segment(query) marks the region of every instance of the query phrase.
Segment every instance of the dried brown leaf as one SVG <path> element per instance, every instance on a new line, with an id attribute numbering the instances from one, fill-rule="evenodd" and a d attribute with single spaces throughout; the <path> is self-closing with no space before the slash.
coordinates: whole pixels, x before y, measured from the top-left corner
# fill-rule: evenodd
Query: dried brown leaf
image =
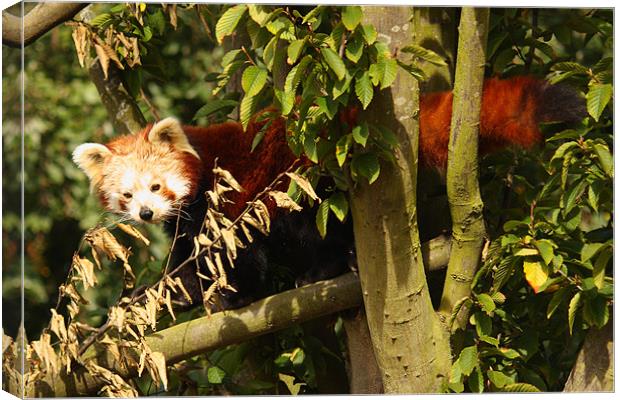
<path id="1" fill-rule="evenodd" d="M 51 309 L 51 313 L 52 315 L 50 323 L 50 328 L 62 342 L 67 341 L 68 337 L 67 331 L 64 320 L 63 316 L 58 314 L 55 309 Z"/>
<path id="2" fill-rule="evenodd" d="M 227 250 L 230 254 L 232 259 L 235 259 L 237 255 L 237 252 L 235 240 L 235 235 L 233 230 L 226 228 L 228 229 L 222 229 L 221 231 L 222 237 L 226 246 Z"/>
<path id="3" fill-rule="evenodd" d="M 167 390 L 167 386 L 168 382 L 167 377 L 166 363 L 164 355 L 160 352 L 153 352 L 149 354 L 149 356 L 151 362 L 155 368 L 157 377 L 158 377 L 160 382 L 164 385 L 164 390 Z"/>
<path id="4" fill-rule="evenodd" d="M 122 231 L 135 238 L 142 241 L 145 245 L 149 246 L 150 245 L 150 241 L 137 229 L 133 226 L 121 223 L 116 224 Z"/>
<path id="5" fill-rule="evenodd" d="M 218 177 L 220 178 L 229 185 L 231 186 L 231 188 L 238 192 L 242 192 L 244 190 L 243 189 L 236 179 L 234 178 L 230 172 L 221 168 L 217 167 L 213 169 L 213 173 Z"/>
<path id="6" fill-rule="evenodd" d="M 125 310 L 120 307 L 114 306 L 109 309 L 108 315 L 108 320 L 110 325 L 116 327 L 120 333 L 125 326 Z"/>
<path id="7" fill-rule="evenodd" d="M 59 368 L 59 361 L 57 356 L 51 344 L 51 336 L 47 333 L 42 333 L 39 340 L 30 342 L 30 345 L 36 354 L 43 364 L 45 364 L 45 369 L 53 373 L 57 372 Z"/>
<path id="8" fill-rule="evenodd" d="M 271 191 L 267 194 L 275 200 L 277 207 L 284 208 L 290 211 L 300 211 L 303 209 L 295 201 L 291 199 L 287 193 L 279 191 Z"/>
<path id="9" fill-rule="evenodd" d="M 191 304 L 192 302 L 191 296 L 189 294 L 183 284 L 180 278 L 181 277 L 175 277 L 174 280 L 183 294 L 186 300 Z"/>
<path id="10" fill-rule="evenodd" d="M 89 52 L 90 48 L 90 33 L 87 27 L 78 24 L 74 28 L 72 33 L 72 37 L 74 42 L 79 63 L 82 68 L 85 66 L 85 59 Z"/>

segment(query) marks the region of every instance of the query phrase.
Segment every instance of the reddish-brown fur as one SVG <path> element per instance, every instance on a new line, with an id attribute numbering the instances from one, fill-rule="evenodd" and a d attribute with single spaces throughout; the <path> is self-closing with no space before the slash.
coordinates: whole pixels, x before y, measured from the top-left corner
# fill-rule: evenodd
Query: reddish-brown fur
<path id="1" fill-rule="evenodd" d="M 182 153 L 184 168 L 183 174 L 193 183 L 187 200 L 195 199 L 200 181 L 209 185 L 212 181 L 212 169 L 217 158 L 218 166 L 230 171 L 244 189 L 243 193 L 234 193 L 229 196 L 235 203 L 226 205 L 225 212 L 230 217 L 236 217 L 254 197 L 297 159 L 286 144 L 285 125 L 283 118 L 275 118 L 266 130 L 264 137 L 258 147 L 250 153 L 253 138 L 265 122 L 252 121 L 245 133 L 239 123 L 230 122 L 204 127 L 183 126 L 190 143 L 199 154 L 200 160 L 188 153 Z M 480 130 L 480 154 L 514 144 L 529 148 L 541 141 L 542 137 L 538 124 L 546 119 L 543 115 L 537 112 L 546 86 L 546 82 L 529 77 L 518 77 L 506 80 L 489 79 L 484 82 Z M 421 163 L 426 166 L 446 167 L 453 96 L 451 92 L 424 94 L 420 100 L 420 136 L 419 143 Z M 127 154 L 134 151 L 137 141 L 147 139 L 151 124 L 136 135 L 122 136 L 107 145 L 114 153 Z M 354 107 L 339 116 L 341 123 L 354 124 L 359 110 Z M 267 198 L 268 208 L 273 215 L 274 204 Z M 166 192 L 166 188 L 162 188 L 165 195 L 172 199 Z M 286 186 L 282 185 L 278 189 L 285 190 Z"/>
<path id="2" fill-rule="evenodd" d="M 517 77 L 505 80 L 493 78 L 485 80 L 482 101 L 480 131 L 480 153 L 485 154 L 497 149 L 511 145 L 518 145 L 528 149 L 541 142 L 542 136 L 538 124 L 544 120 L 536 113 L 541 99 L 541 95 L 545 82 L 531 77 Z M 419 141 L 420 157 L 422 165 L 445 168 L 447 161 L 448 147 L 453 96 L 451 92 L 440 92 L 423 95 L 420 100 L 420 136 Z"/>
<path id="3" fill-rule="evenodd" d="M 235 204 L 226 204 L 225 213 L 233 217 L 239 215 L 246 206 L 246 202 L 253 200 L 254 196 L 270 184 L 277 176 L 288 168 L 297 159 L 286 144 L 284 123 L 283 119 L 275 119 L 267 129 L 261 142 L 254 151 L 250 152 L 252 142 L 255 134 L 262 125 L 253 121 L 245 133 L 240 124 L 231 122 L 214 125 L 204 128 L 186 126 L 184 129 L 192 146 L 198 151 L 205 169 L 205 176 L 208 182 L 212 181 L 212 168 L 217 157 L 217 166 L 227 170 L 238 180 L 244 191 L 240 193 L 233 193 L 228 196 Z M 266 201 L 268 207 L 273 214 L 273 203 Z"/>

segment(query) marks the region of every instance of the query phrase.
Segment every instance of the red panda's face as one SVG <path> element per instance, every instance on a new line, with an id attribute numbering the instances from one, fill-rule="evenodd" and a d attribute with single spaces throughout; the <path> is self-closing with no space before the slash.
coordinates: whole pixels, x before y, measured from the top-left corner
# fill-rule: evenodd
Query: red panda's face
<path id="1" fill-rule="evenodd" d="M 159 222 L 176 215 L 180 206 L 194 195 L 196 183 L 190 170 L 192 166 L 188 164 L 188 158 L 195 161 L 199 160 L 197 153 L 190 145 L 179 123 L 172 119 L 165 119 L 154 125 L 148 133 L 122 137 L 106 145 L 88 143 L 78 146 L 73 154 L 74 161 L 90 178 L 92 188 L 97 191 L 104 206 L 107 210 L 120 215 L 125 219 L 140 222 Z"/>

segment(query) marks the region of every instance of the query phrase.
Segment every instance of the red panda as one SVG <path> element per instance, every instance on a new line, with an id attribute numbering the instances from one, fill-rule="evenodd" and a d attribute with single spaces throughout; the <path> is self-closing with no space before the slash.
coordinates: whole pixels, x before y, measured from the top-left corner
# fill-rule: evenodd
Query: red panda
<path id="1" fill-rule="evenodd" d="M 253 121 L 245 133 L 240 124 L 231 122 L 204 127 L 183 126 L 174 118 L 166 118 L 134 134 L 120 137 L 105 145 L 88 143 L 80 145 L 73 153 L 74 162 L 89 176 L 92 187 L 106 209 L 137 222 L 163 222 L 169 234 L 174 235 L 176 227 L 176 211 L 181 204 L 182 219 L 177 242 L 171 258 L 171 268 L 189 258 L 193 248 L 193 238 L 200 230 L 208 204 L 204 193 L 212 183 L 212 170 L 216 157 L 219 166 L 230 171 L 245 190 L 237 194 L 225 212 L 230 217 L 236 217 L 250 200 L 297 159 L 286 143 L 284 121 L 278 117 L 271 122 L 259 146 L 252 153 L 250 149 L 254 135 L 260 128 L 260 123 Z M 238 293 L 228 293 L 226 308 L 238 307 L 250 301 L 272 262 L 294 264 L 303 273 L 313 271 L 300 281 L 331 277 L 345 271 L 351 254 L 353 240 L 351 224 L 339 225 L 329 229 L 338 231 L 322 241 L 314 225 L 314 214 L 311 209 L 275 217 L 270 236 L 255 242 L 238 257 L 235 269 L 228 275 Z M 529 148 L 542 140 L 538 123 L 553 120 L 573 120 L 584 114 L 576 94 L 562 86 L 552 86 L 528 76 L 504 80 L 488 79 L 483 90 L 480 133 L 481 153 L 503 146 L 517 145 Z M 423 165 L 444 167 L 446 162 L 452 101 L 451 92 L 422 95 L 420 103 L 420 156 Z M 182 271 L 181 278 L 195 301 L 200 299 L 200 290 L 195 271 Z M 553 104 L 565 104 L 569 109 L 558 108 Z M 275 213 L 274 207 L 270 205 L 270 213 Z"/>

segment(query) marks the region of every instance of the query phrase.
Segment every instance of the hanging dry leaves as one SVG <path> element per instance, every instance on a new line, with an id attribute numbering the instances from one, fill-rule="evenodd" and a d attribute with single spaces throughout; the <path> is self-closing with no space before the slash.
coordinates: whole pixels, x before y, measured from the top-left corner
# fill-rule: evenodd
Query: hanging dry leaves
<path id="1" fill-rule="evenodd" d="M 51 309 L 52 316 L 50 324 L 50 328 L 62 342 L 67 341 L 68 337 L 67 331 L 64 320 L 63 316 L 58 314 L 55 309 Z"/>
<path id="2" fill-rule="evenodd" d="M 275 200 L 277 207 L 284 208 L 290 211 L 301 211 L 302 207 L 297 204 L 294 200 L 292 200 L 288 194 L 280 191 L 268 191 L 268 195 Z"/>
<path id="3" fill-rule="evenodd" d="M 91 41 L 89 29 L 81 24 L 77 24 L 74 28 L 72 33 L 72 37 L 74 42 L 79 63 L 82 68 L 85 66 L 85 57 L 89 54 Z"/>
<path id="4" fill-rule="evenodd" d="M 135 238 L 141 241 L 146 245 L 148 246 L 150 245 L 150 241 L 137 229 L 133 226 L 121 223 L 116 224 L 122 231 Z"/>
<path id="5" fill-rule="evenodd" d="M 39 359 L 45 366 L 45 370 L 55 373 L 59 371 L 59 361 L 55 352 L 51 344 L 51 336 L 47 333 L 42 333 L 39 340 L 30 342 L 30 345 L 36 354 Z"/>
<path id="6" fill-rule="evenodd" d="M 73 268 L 76 274 L 75 279 L 80 280 L 83 284 L 85 289 L 93 287 L 97 284 L 97 279 L 94 272 L 94 264 L 86 258 L 82 258 L 74 254 L 73 261 Z"/>

